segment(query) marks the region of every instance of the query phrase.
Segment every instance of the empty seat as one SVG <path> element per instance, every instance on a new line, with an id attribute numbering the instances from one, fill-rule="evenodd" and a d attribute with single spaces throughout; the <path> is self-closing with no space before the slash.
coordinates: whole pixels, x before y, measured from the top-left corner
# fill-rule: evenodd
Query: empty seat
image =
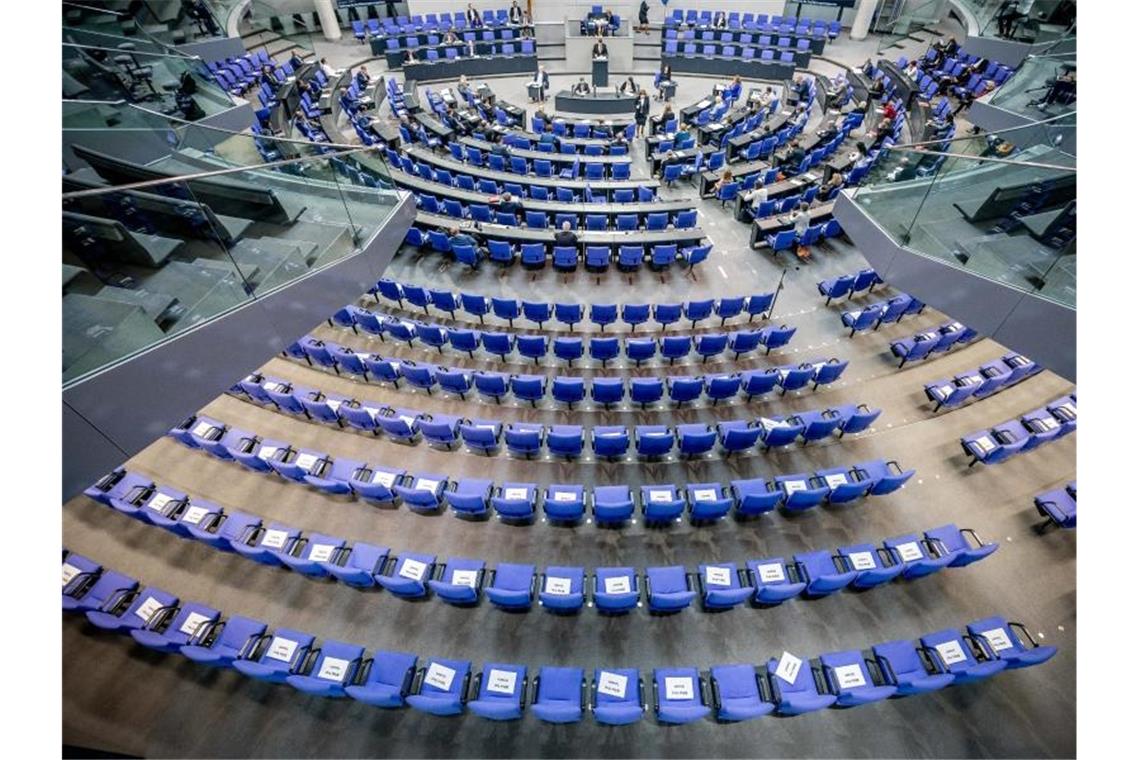
<path id="1" fill-rule="evenodd" d="M 410 691 L 415 674 L 417 659 L 415 654 L 377 650 L 362 666 L 365 675 L 358 683 L 345 685 L 345 693 L 353 699 L 375 707 L 392 708 L 403 706 Z"/>
<path id="2" fill-rule="evenodd" d="M 583 693 L 585 686 L 583 670 L 579 668 L 557 667 L 543 666 L 536 677 L 535 698 L 529 710 L 541 720 L 551 723 L 573 723 L 581 720 L 583 712 Z"/>
<path id="3" fill-rule="evenodd" d="M 254 678 L 281 684 L 301 667 L 313 645 L 315 639 L 312 635 L 289 629 L 276 629 L 264 646 L 256 646 L 248 649 L 232 661 L 232 666 L 243 674 Z"/>
<path id="4" fill-rule="evenodd" d="M 955 684 L 969 683 L 987 678 L 1006 668 L 1008 663 L 990 656 L 987 651 L 982 649 L 974 639 L 963 637 L 957 630 L 948 629 L 924 635 L 920 640 L 923 649 L 938 668 L 953 675 Z"/>
<path id="5" fill-rule="evenodd" d="M 598 486 L 593 489 L 593 510 L 594 520 L 601 525 L 611 525 L 620 524 L 632 518 L 634 507 L 631 491 L 628 486 L 623 485 L 619 486 Z"/>
<path id="6" fill-rule="evenodd" d="M 542 575 L 539 593 L 539 603 L 548 610 L 563 613 L 578 611 L 584 604 L 584 569 L 580 567 L 549 566 Z"/>
<path id="7" fill-rule="evenodd" d="M 315 657 L 307 667 L 307 672 L 299 672 L 288 675 L 285 681 L 298 690 L 315 696 L 332 697 L 346 697 L 345 686 L 355 679 L 363 660 L 364 648 L 358 645 L 330 640 L 325 640 L 315 652 Z"/>
<path id="8" fill-rule="evenodd" d="M 427 592 L 427 582 L 431 577 L 435 562 L 435 555 L 404 552 L 397 556 L 394 564 L 389 573 L 379 575 L 375 578 L 379 584 L 397 596 L 412 598 L 417 598 L 425 596 Z"/>
<path id="9" fill-rule="evenodd" d="M 837 699 L 835 695 L 828 693 L 818 672 L 810 663 L 785 651 L 778 660 L 775 658 L 769 659 L 766 666 L 777 710 L 781 715 L 797 715 L 826 708 L 835 703 Z"/>
<path id="10" fill-rule="evenodd" d="M 770 713 L 774 710 L 775 706 L 764 694 L 763 680 L 752 665 L 744 664 L 713 666 L 710 670 L 710 686 L 717 719 L 723 721 L 740 721 L 754 719 Z"/>
<path id="11" fill-rule="evenodd" d="M 895 686 L 897 695 L 906 696 L 929 692 L 945 687 L 954 681 L 954 675 L 943 670 L 935 658 L 923 659 L 914 641 L 906 640 L 896 640 L 875 645 L 872 650 L 885 682 Z"/>
<path id="12" fill-rule="evenodd" d="M 824 654 L 819 657 L 824 678 L 831 693 L 836 696 L 836 705 L 843 707 L 853 707 L 885 699 L 894 695 L 898 688 L 893 685 L 875 682 L 865 660 L 863 653 L 857 650 L 846 651 Z"/>
<path id="13" fill-rule="evenodd" d="M 253 650 L 264 637 L 267 627 L 265 623 L 252 619 L 239 616 L 226 618 L 219 633 L 214 625 L 195 632 L 186 644 L 182 645 L 178 650 L 186 657 L 196 662 L 223 667 L 228 667 L 244 653 Z"/>
<path id="14" fill-rule="evenodd" d="M 502 721 L 521 718 L 528 683 L 526 666 L 496 663 L 490 663 L 485 665 L 476 682 L 476 697 L 467 704 L 468 708 L 474 713 L 486 719 Z"/>
<path id="15" fill-rule="evenodd" d="M 643 689 L 639 673 L 636 669 L 619 669 L 609 670 L 600 668 L 595 670 L 592 689 L 592 711 L 597 722 L 607 725 L 627 725 L 640 721 L 645 710 Z"/>
<path id="16" fill-rule="evenodd" d="M 593 595 L 595 605 L 600 612 L 611 614 L 618 614 L 627 612 L 639 605 L 640 590 L 636 573 L 632 567 L 600 567 L 595 569 Z"/>
<path id="17" fill-rule="evenodd" d="M 584 486 L 572 484 L 551 484 L 545 491 L 543 501 L 543 510 L 548 519 L 558 522 L 576 522 L 584 516 L 585 508 Z"/>
<path id="18" fill-rule="evenodd" d="M 498 607 L 510 610 L 528 609 L 533 601 L 535 587 L 535 565 L 500 563 L 493 572 L 491 580 L 485 590 L 486 597 Z"/>
<path id="19" fill-rule="evenodd" d="M 698 594 L 693 588 L 688 574 L 683 566 L 667 566 L 665 567 L 650 567 L 646 569 L 647 596 L 649 601 L 650 610 L 656 612 L 674 612 L 688 607 Z"/>
<path id="20" fill-rule="evenodd" d="M 713 610 L 729 609 L 742 603 L 752 595 L 754 588 L 741 584 L 741 572 L 734 563 L 721 563 L 719 564 L 700 564 L 698 577 L 703 603 L 706 609 Z"/>
<path id="21" fill-rule="evenodd" d="M 655 700 L 657 717 L 662 723 L 682 724 L 699 720 L 710 713 L 710 707 L 706 704 L 700 676 L 696 668 L 659 668 L 654 670 L 654 685 L 656 696 Z"/>
<path id="22" fill-rule="evenodd" d="M 478 602 L 484 569 L 484 564 L 482 560 L 452 557 L 444 564 L 438 578 L 434 578 L 428 581 L 428 585 L 434 593 L 446 602 L 458 605 L 472 605 Z"/>
<path id="23" fill-rule="evenodd" d="M 415 709 L 437 715 L 455 715 L 462 712 L 470 678 L 470 661 L 433 659 L 417 673 L 418 688 L 406 697 L 406 703 Z"/>
<path id="24" fill-rule="evenodd" d="M 1056 647 L 1039 644 L 1034 636 L 1020 623 L 1009 622 L 1002 617 L 992 616 L 967 624 L 967 631 L 972 640 L 989 656 L 1004 664 L 1010 669 L 1026 667 L 1041 663 L 1053 657 L 1057 651 Z M 1017 634 L 1018 629 L 1022 635 Z"/>

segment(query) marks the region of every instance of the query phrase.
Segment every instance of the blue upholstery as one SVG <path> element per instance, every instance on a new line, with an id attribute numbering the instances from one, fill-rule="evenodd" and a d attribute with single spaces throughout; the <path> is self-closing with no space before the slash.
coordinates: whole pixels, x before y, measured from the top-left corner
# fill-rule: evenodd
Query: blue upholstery
<path id="1" fill-rule="evenodd" d="M 696 668 L 659 668 L 654 670 L 654 680 L 656 711 L 658 720 L 663 723 L 682 724 L 699 720 L 709 714 L 711 710 L 705 702 L 701 677 Z"/>
<path id="2" fill-rule="evenodd" d="M 584 569 L 580 567 L 549 566 L 542 575 L 539 593 L 539 603 L 549 611 L 565 613 L 579 611 L 584 604 Z"/>
<path id="3" fill-rule="evenodd" d="M 421 669 L 417 677 L 419 681 L 418 690 L 412 692 L 404 699 L 408 705 L 418 710 L 441 716 L 461 714 L 466 697 L 467 688 L 470 677 L 470 661 L 431 659 Z"/>
<path id="4" fill-rule="evenodd" d="M 472 605 L 478 602 L 485 562 L 481 560 L 451 557 L 443 566 L 438 578 L 434 578 L 428 581 L 428 586 L 443 601 L 458 605 Z"/>
<path id="5" fill-rule="evenodd" d="M 537 685 L 534 701 L 529 710 L 540 719 L 550 723 L 574 723 L 582 720 L 584 679 L 583 669 L 578 668 L 544 666 L 536 677 Z"/>
<path id="6" fill-rule="evenodd" d="M 527 666 L 496 663 L 489 663 L 484 666 L 483 671 L 477 679 L 477 693 L 475 698 L 468 703 L 467 707 L 474 713 L 486 719 L 499 721 L 521 719 L 527 686 Z"/>
<path id="7" fill-rule="evenodd" d="M 509 610 L 529 609 L 533 600 L 535 589 L 535 565 L 500 563 L 495 570 L 490 584 L 486 586 L 485 593 L 488 599 L 497 606 Z"/>
<path id="8" fill-rule="evenodd" d="M 793 678 L 780 669 L 780 662 L 786 658 L 800 659 L 785 651 L 780 660 L 773 658 L 767 662 L 767 671 L 776 704 L 776 710 L 783 715 L 798 715 L 829 707 L 836 702 L 836 696 L 826 692 L 817 679 L 818 673 L 808 660 L 802 660 Z"/>
<path id="9" fill-rule="evenodd" d="M 710 683 L 717 719 L 723 721 L 740 721 L 754 719 L 771 713 L 775 708 L 774 704 L 764 699 L 760 684 L 760 677 L 752 665 L 743 664 L 713 666 L 710 670 Z"/>
<path id="10" fill-rule="evenodd" d="M 697 596 L 697 592 L 693 590 L 688 574 L 683 566 L 668 566 L 666 567 L 651 567 L 646 569 L 647 594 L 650 610 L 656 612 L 674 612 L 688 607 Z"/>
<path id="11" fill-rule="evenodd" d="M 639 672 L 635 669 L 612 669 L 595 669 L 592 690 L 592 709 L 596 722 L 607 725 L 627 725 L 640 721 L 645 708 Z"/>
<path id="12" fill-rule="evenodd" d="M 853 650 L 820 655 L 822 671 L 830 692 L 836 696 L 836 704 L 841 707 L 853 707 L 885 699 L 895 694 L 897 687 L 887 683 L 879 684 L 875 683 L 860 651 Z"/>

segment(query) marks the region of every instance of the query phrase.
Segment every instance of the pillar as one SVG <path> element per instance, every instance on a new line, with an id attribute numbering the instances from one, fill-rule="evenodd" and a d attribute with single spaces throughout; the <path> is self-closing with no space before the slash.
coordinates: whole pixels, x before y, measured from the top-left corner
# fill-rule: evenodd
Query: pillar
<path id="1" fill-rule="evenodd" d="M 867 37 L 871 22 L 878 0 L 860 0 L 855 12 L 850 34 L 853 40 L 861 40 Z"/>
<path id="2" fill-rule="evenodd" d="M 321 26 L 325 39 L 335 41 L 341 39 L 341 31 L 338 18 L 333 7 L 333 0 L 314 0 L 314 4 L 320 20 Z"/>

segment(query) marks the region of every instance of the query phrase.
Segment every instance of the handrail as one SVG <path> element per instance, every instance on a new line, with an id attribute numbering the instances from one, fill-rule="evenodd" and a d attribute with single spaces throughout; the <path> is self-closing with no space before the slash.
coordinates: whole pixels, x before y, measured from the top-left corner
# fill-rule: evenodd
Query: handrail
<path id="1" fill-rule="evenodd" d="M 337 152 L 303 156 L 247 166 L 229 167 L 187 174 L 106 187 L 75 191 L 61 195 L 63 200 L 100 195 L 110 192 L 120 192 L 195 180 L 227 175 L 259 169 L 270 169 L 282 166 L 344 156 L 356 153 L 382 150 L 382 146 L 353 146 L 352 149 Z"/>
<path id="2" fill-rule="evenodd" d="M 124 54 L 128 54 L 132 56 L 146 56 L 170 58 L 186 61 L 202 61 L 201 57 L 188 55 L 177 51 L 173 53 L 162 53 L 140 50 L 133 50 L 127 51 L 117 48 L 111 48 L 95 45 L 88 45 L 80 43 L 70 42 L 65 41 L 60 43 L 62 47 L 69 47 L 87 50 L 98 50 L 119 55 Z"/>
<path id="3" fill-rule="evenodd" d="M 1030 167 L 1056 170 L 1076 173 L 1076 167 L 1070 167 L 1033 161 L 1020 161 L 1009 158 L 991 157 L 974 154 L 966 154 L 936 151 L 928 151 L 913 149 L 901 149 L 897 146 L 891 146 L 889 150 L 893 152 L 897 150 L 907 153 L 924 156 L 941 156 L 949 158 L 959 158 L 988 163 L 998 163 L 1014 165 L 1022 167 Z"/>
<path id="4" fill-rule="evenodd" d="M 964 135 L 943 139 L 938 139 L 916 142 L 892 145 L 890 150 L 901 150 L 931 145 L 937 145 L 964 140 L 973 140 L 983 136 L 1002 134 L 1008 132 L 1026 129 L 1050 123 L 1058 120 L 1075 116 L 1077 110 L 1020 125 L 986 132 L 980 135 Z M 1065 127 L 1074 125 L 1058 125 Z"/>

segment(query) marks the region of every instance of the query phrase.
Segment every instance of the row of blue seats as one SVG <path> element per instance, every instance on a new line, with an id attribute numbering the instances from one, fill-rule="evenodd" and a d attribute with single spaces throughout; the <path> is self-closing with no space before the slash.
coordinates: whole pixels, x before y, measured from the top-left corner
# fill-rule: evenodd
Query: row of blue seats
<path id="1" fill-rule="evenodd" d="M 912 361 L 922 360 L 943 354 L 958 346 L 968 344 L 978 337 L 978 332 L 955 321 L 949 321 L 936 328 L 919 333 L 911 337 L 892 342 L 890 347 L 892 355 L 900 359 L 899 369 Z"/>
<path id="2" fill-rule="evenodd" d="M 405 301 L 429 315 L 429 306 L 449 315 L 454 320 L 458 311 L 476 318 L 484 325 L 486 316 L 490 315 L 507 321 L 511 328 L 515 319 L 525 319 L 544 329 L 545 323 L 552 320 L 571 331 L 586 319 L 604 332 L 607 326 L 623 322 L 634 333 L 639 326 L 653 322 L 663 330 L 682 321 L 690 321 L 692 329 L 705 320 L 719 318 L 721 327 L 730 319 L 747 314 L 749 323 L 757 316 L 766 319 L 770 316 L 777 292 L 711 299 L 658 303 L 598 303 L 582 304 L 561 302 L 552 304 L 545 302 L 492 297 L 479 294 L 438 289 L 382 278 L 368 292 L 380 302 L 381 297 L 403 308 Z"/>
<path id="3" fill-rule="evenodd" d="M 589 685 L 581 667 L 542 667 L 531 683 L 526 664 L 487 663 L 473 679 L 471 661 L 420 657 L 410 653 L 376 650 L 369 654 L 363 646 L 327 639 L 318 643 L 314 635 L 286 628 L 271 629 L 264 622 L 241 616 L 226 617 L 214 607 L 187 601 L 104 567 L 81 555 L 64 552 L 62 609 L 81 614 L 102 630 L 129 634 L 136 642 L 156 651 L 182 654 L 194 662 L 230 669 L 262 681 L 288 684 L 306 694 L 327 697 L 348 697 L 379 708 L 411 707 L 434 715 L 457 715 L 467 710 L 488 720 L 518 720 L 527 712 L 548 723 L 578 723 L 588 709 L 600 725 L 625 725 L 639 722 L 649 707 L 639 670 L 597 668 Z M 797 715 L 834 706 L 849 707 L 980 680 L 1001 671 L 1039 664 L 1054 656 L 1057 648 L 1037 643 L 1022 624 L 993 615 L 967 625 L 965 633 L 953 628 L 923 636 L 919 641 L 899 640 L 874 645 L 868 655 L 858 649 L 821 655 L 817 664 L 785 651 L 759 668 L 749 664 L 713 666 L 705 677 L 696 667 L 658 668 L 653 670 L 652 708 L 661 724 L 687 724 L 714 714 L 719 721 L 742 721 L 770 714 Z"/>
<path id="4" fill-rule="evenodd" d="M 434 473 L 409 474 L 406 470 L 352 460 L 266 438 L 197 414 L 167 433 L 185 446 L 202 450 L 222 460 L 233 461 L 255 472 L 275 473 L 286 480 L 336 495 L 352 495 L 374 503 L 391 504 L 399 500 L 413 511 L 434 513 L 449 505 L 459 515 L 487 516 L 492 506 L 504 519 L 525 522 L 537 516 L 539 487 L 535 484 L 504 483 L 492 489 L 498 496 L 479 497 L 482 487 L 473 489 L 468 478 L 454 481 L 446 475 Z M 698 521 L 708 520 L 721 506 L 734 511 L 737 518 L 755 517 L 781 508 L 797 512 L 823 504 L 843 504 L 868 495 L 883 495 L 899 489 L 913 476 L 914 470 L 903 470 L 897 462 L 878 459 L 847 467 L 828 468 L 816 472 L 737 480 L 727 484 L 700 484 L 718 495 L 698 511 Z M 542 510 L 548 521 L 573 523 L 585 518 L 587 490 L 582 484 L 552 484 L 543 489 Z M 619 524 L 634 517 L 634 500 L 629 486 L 595 486 L 589 494 L 595 522 Z M 523 488 L 510 499 L 503 495 L 510 488 Z"/>
<path id="5" fill-rule="evenodd" d="M 1025 453 L 1053 440 L 1067 435 L 1076 429 L 1077 421 L 1076 393 L 1060 398 L 1040 408 L 987 430 L 978 431 L 962 437 L 960 443 L 965 452 L 971 459 L 969 468 L 980 462 L 987 465 L 999 463 L 1017 454 Z"/>
<path id="6" fill-rule="evenodd" d="M 663 55 L 670 56 L 696 57 L 699 55 L 705 57 L 719 57 L 743 60 L 778 61 L 784 63 L 794 63 L 796 52 L 807 52 L 810 44 L 807 40 L 800 40 L 801 47 L 796 51 L 773 47 L 760 47 L 753 45 L 741 46 L 733 44 L 703 44 L 698 52 L 697 43 L 687 42 L 680 46 L 676 40 L 665 40 L 663 47 Z"/>
<path id="7" fill-rule="evenodd" d="M 1051 524 L 1064 529 L 1074 529 L 1077 523 L 1076 506 L 1077 490 L 1076 481 L 1072 481 L 1063 487 L 1049 490 L 1038 494 L 1034 500 L 1037 511 L 1047 519 L 1042 528 L 1046 527 Z"/>
<path id="8" fill-rule="evenodd" d="M 542 335 L 454 328 L 375 312 L 350 304 L 334 314 L 332 323 L 346 329 L 361 328 L 366 334 L 383 339 L 387 336 L 413 347 L 416 342 L 442 353 L 445 346 L 474 358 L 475 351 L 480 349 L 504 362 L 511 353 L 538 365 L 541 359 L 553 354 L 554 345 L 563 345 L 568 352 L 572 344 L 558 342 L 572 339 Z M 639 366 L 658 355 L 672 365 L 678 360 L 687 360 L 695 353 L 704 364 L 708 359 L 732 353 L 732 362 L 763 347 L 766 354 L 789 343 L 796 332 L 796 327 L 770 325 L 759 329 L 748 329 L 725 333 L 713 332 L 694 335 L 663 335 L 657 338 L 590 337 L 586 339 L 587 354 L 605 368 L 609 362 L 623 357 Z M 286 350 L 292 354 L 303 339 Z"/>
<path id="9" fill-rule="evenodd" d="M 524 243 L 517 247 L 506 240 L 488 239 L 486 245 L 488 258 L 503 266 L 513 265 L 517 257 L 523 267 L 529 269 L 544 269 L 549 258 L 555 271 L 574 272 L 581 262 L 588 271 L 600 273 L 607 271 L 611 263 L 615 263 L 615 252 L 610 244 L 585 246 L 584 256 L 577 245 L 549 247 L 542 242 Z M 618 243 L 616 261 L 618 269 L 624 272 L 638 272 L 645 263 L 652 271 L 659 272 L 679 262 L 687 267 L 689 273 L 696 264 L 707 259 L 712 249 L 711 244 L 697 245 L 679 248 L 677 244 L 654 244 L 647 253 L 645 245 L 628 245 Z M 455 225 L 446 218 L 434 218 L 417 213 L 416 224 L 429 229 L 425 230 L 414 226 L 406 232 L 404 243 L 419 249 L 429 245 L 432 251 L 451 254 L 456 262 L 477 269 L 483 258 L 483 251 L 472 245 L 452 246 L 448 233 Z M 497 228 L 483 224 L 479 230 L 484 237 L 493 238 L 498 232 Z M 506 219 L 505 226 L 517 226 Z"/>
<path id="10" fill-rule="evenodd" d="M 305 364 L 358 376 L 367 381 L 389 383 L 398 388 L 400 380 L 430 394 L 437 388 L 465 399 L 473 391 L 497 404 L 510 395 L 535 407 L 541 400 L 573 405 L 589 398 L 595 405 L 608 409 L 627 400 L 645 409 L 667 398 L 679 406 L 704 399 L 714 405 L 742 396 L 748 402 L 779 387 L 782 395 L 811 385 L 813 390 L 838 380 L 848 363 L 837 359 L 715 375 L 653 377 L 600 377 L 521 375 L 444 366 L 373 354 L 357 354 L 349 347 L 304 337 L 299 343 Z M 242 384 L 254 382 L 264 386 L 266 380 L 256 373 L 243 380 Z M 306 396 L 299 400 L 305 403 L 320 399 Z M 273 380 L 277 386 L 284 381 Z"/>
<path id="11" fill-rule="evenodd" d="M 953 408 L 970 401 L 988 397 L 1040 372 L 1043 368 L 1035 362 L 1016 352 L 1010 352 L 999 358 L 981 365 L 975 370 L 959 374 L 951 379 L 943 379 L 927 384 L 924 388 L 927 398 L 935 404 L 934 413 L 944 407 Z"/>
<path id="12" fill-rule="evenodd" d="M 883 411 L 856 404 L 801 412 L 794 415 L 725 420 L 714 423 L 691 423 L 676 425 L 638 425 L 631 429 L 624 425 L 551 425 L 483 419 L 469 419 L 455 415 L 433 414 L 376 404 L 279 381 L 254 375 L 241 381 L 231 389 L 249 400 L 303 419 L 349 427 L 406 444 L 422 442 L 449 450 L 465 445 L 470 451 L 489 456 L 500 453 L 505 445 L 509 455 L 530 457 L 544 453 L 570 460 L 581 458 L 588 439 L 591 453 L 598 459 L 619 459 L 626 456 L 632 443 L 637 458 L 655 459 L 675 453 L 685 457 L 704 456 L 719 444 L 722 455 L 754 451 L 759 442 L 766 451 L 802 440 L 804 444 L 865 431 Z M 528 392 L 521 380 L 530 380 L 541 391 L 545 378 L 522 378 L 510 385 L 516 396 Z M 700 395 L 701 386 L 693 386 L 690 393 Z"/>
<path id="13" fill-rule="evenodd" d="M 451 12 L 437 14 L 431 13 L 424 15 L 415 14 L 410 16 L 402 15 L 380 19 L 368 19 L 352 22 L 353 28 L 359 39 L 359 32 L 366 23 L 369 35 L 378 36 L 390 34 L 409 34 L 424 31 L 445 31 L 449 29 L 462 30 L 468 28 L 468 21 L 463 11 L 455 11 L 454 16 Z M 504 27 L 511 26 L 509 14 L 509 10 L 504 8 L 496 10 L 484 9 L 481 16 L 481 26 Z"/>
<path id="14" fill-rule="evenodd" d="M 873 268 L 867 268 L 855 273 L 821 281 L 816 285 L 820 295 L 826 297 L 825 306 L 829 305 L 832 300 L 846 296 L 849 300 L 864 291 L 873 292 L 874 286 L 884 283 Z"/>
<path id="15" fill-rule="evenodd" d="M 863 332 L 867 330 L 878 330 L 883 323 L 897 323 L 905 316 L 922 313 L 926 305 L 921 301 L 906 294 L 902 294 L 883 302 L 872 303 L 859 310 L 846 311 L 841 314 L 841 321 L 845 328 L 850 329 L 850 338 L 858 332 Z"/>
<path id="16" fill-rule="evenodd" d="M 508 192 L 517 198 L 529 197 L 535 200 L 569 203 L 650 203 L 658 199 L 655 183 L 614 189 L 609 193 L 586 186 L 580 194 L 570 187 L 551 187 L 546 184 L 530 184 L 526 175 L 520 175 L 515 182 L 499 182 L 493 177 L 481 177 L 476 179 L 473 175 L 457 172 L 453 175 L 451 169 L 440 166 L 430 167 L 431 155 L 421 154 L 424 161 L 414 161 L 406 155 L 400 155 L 398 164 L 393 164 L 409 174 L 415 174 L 425 179 L 469 191 L 497 195 Z"/>
<path id="17" fill-rule="evenodd" d="M 610 215 L 606 213 L 581 215 L 577 212 L 556 212 L 552 214 L 541 210 L 524 209 L 523 227 L 530 229 L 547 229 L 553 226 L 560 229 L 568 223 L 570 230 L 636 232 L 641 231 L 665 231 L 672 225 L 674 229 L 691 229 L 697 226 L 698 217 L 695 209 L 680 211 L 670 217 L 668 212 L 619 213 L 615 216 L 612 231 L 610 225 Z M 464 204 L 459 200 L 445 197 L 441 198 L 425 193 L 415 193 L 417 207 L 425 212 L 444 215 L 459 220 L 471 220 L 480 224 L 502 224 L 508 226 L 519 226 L 519 221 L 515 213 L 495 212 L 491 205 L 483 203 Z"/>
<path id="18" fill-rule="evenodd" d="M 819 598 L 849 588 L 866 591 L 900 578 L 913 581 L 949 567 L 963 567 L 990 556 L 1000 545 L 982 541 L 974 531 L 948 524 L 931 530 L 888 538 L 879 545 L 860 543 L 838 548 L 796 553 L 788 563 L 782 555 L 745 561 L 743 569 L 737 562 L 702 563 L 694 574 L 682 565 L 646 568 L 614 567 L 549 566 L 539 573 L 533 564 L 500 563 L 491 571 L 481 559 L 452 557 L 441 563 L 435 555 L 406 551 L 393 554 L 388 548 L 303 530 L 236 510 L 225 512 L 213 504 L 120 470 L 115 484 L 106 479 L 86 492 L 94 499 L 120 513 L 223 551 L 233 552 L 264 565 L 289 568 L 309 577 L 339 579 L 357 588 L 381 587 L 399 598 L 421 600 L 433 595 L 446 603 L 468 608 L 479 604 L 485 596 L 495 607 L 510 611 L 528 611 L 536 601 L 551 614 L 574 614 L 591 605 L 604 614 L 625 614 L 642 606 L 642 588 L 650 613 L 674 613 L 688 608 L 697 598 L 705 611 L 723 611 L 749 602 L 758 607 L 776 606 L 794 597 Z M 666 486 L 654 486 L 646 499 L 646 510 L 655 503 L 654 494 L 677 495 Z M 182 521 L 187 514 L 201 515 L 196 522 Z"/>
<path id="19" fill-rule="evenodd" d="M 494 171 L 546 178 L 576 179 L 581 175 L 588 181 L 625 181 L 631 179 L 631 161 L 604 162 L 583 160 L 576 153 L 572 156 L 551 155 L 551 159 L 535 159 L 532 167 L 524 156 L 512 156 L 508 159 L 498 154 L 485 152 L 474 146 L 467 145 L 465 149 L 457 143 L 451 142 L 448 146 L 452 157 L 457 161 L 479 169 L 485 166 Z M 560 164 L 562 168 L 556 168 L 555 164 Z"/>
<path id="20" fill-rule="evenodd" d="M 512 28 L 505 28 L 497 30 L 467 31 L 459 33 L 456 42 L 447 43 L 450 49 L 463 43 L 481 43 L 510 42 L 517 39 L 522 43 L 530 42 L 530 52 L 524 51 L 524 55 L 534 53 L 534 39 L 525 37 L 521 30 Z M 442 42 L 441 36 L 437 33 L 429 32 L 421 44 L 421 38 L 415 34 L 382 35 L 386 51 L 416 50 L 422 47 L 429 48 L 438 48 Z"/>
<path id="21" fill-rule="evenodd" d="M 843 28 L 838 20 L 828 22 L 827 20 L 799 17 L 750 13 L 728 12 L 725 19 L 726 28 L 732 30 L 744 30 L 770 33 L 775 32 L 802 34 L 810 33 L 816 36 L 826 33 L 830 39 L 835 39 Z M 692 27 L 712 27 L 715 19 L 713 11 L 705 11 L 675 9 L 663 19 L 663 30 L 685 25 Z"/>

